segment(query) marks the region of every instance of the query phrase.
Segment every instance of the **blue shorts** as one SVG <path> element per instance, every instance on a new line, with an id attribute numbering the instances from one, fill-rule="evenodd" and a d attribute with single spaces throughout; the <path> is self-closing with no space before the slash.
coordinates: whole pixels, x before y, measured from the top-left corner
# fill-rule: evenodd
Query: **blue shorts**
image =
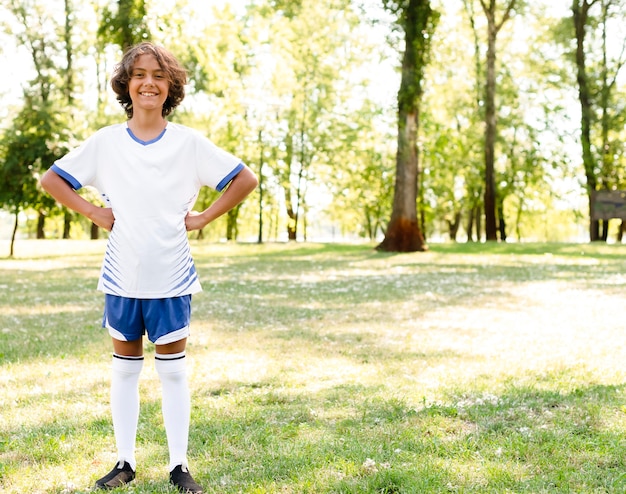
<path id="1" fill-rule="evenodd" d="M 134 341 L 141 338 L 147 332 L 149 340 L 158 345 L 166 344 L 178 341 L 189 336 L 189 329 L 191 313 L 191 295 L 160 299 L 137 299 L 105 294 L 105 300 L 103 320 L 102 326 L 108 329 L 111 336 L 115 339 L 122 341 Z"/>

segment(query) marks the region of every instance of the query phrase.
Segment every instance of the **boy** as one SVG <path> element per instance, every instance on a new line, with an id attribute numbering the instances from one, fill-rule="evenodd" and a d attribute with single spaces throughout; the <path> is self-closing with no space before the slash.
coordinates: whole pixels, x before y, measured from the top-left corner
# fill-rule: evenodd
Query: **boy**
<path id="1" fill-rule="evenodd" d="M 110 233 L 97 288 L 105 294 L 103 325 L 112 337 L 113 349 L 111 389 L 111 408 L 118 455 L 117 463 L 111 471 L 96 482 L 96 488 L 112 489 L 134 480 L 136 467 L 135 442 L 139 412 L 138 382 L 143 363 L 143 336 L 146 332 L 150 341 L 155 344 L 155 365 L 162 387 L 162 408 L 170 458 L 170 481 L 181 493 L 201 493 L 202 489 L 188 472 L 187 453 L 190 415 L 190 398 L 186 374 L 185 351 L 189 328 L 192 294 L 201 290 L 186 232 L 200 229 L 239 204 L 259 184 L 254 173 L 236 157 L 219 148 L 195 130 L 168 122 L 165 118 L 183 101 L 187 79 L 186 71 L 168 50 L 147 42 L 128 49 L 115 69 L 111 85 L 127 115 L 127 121 L 100 129 L 80 146 L 56 162 L 41 179 L 42 187 L 63 205 L 83 215 Z M 191 211 L 202 185 L 225 192 L 203 212 Z M 86 184 L 98 189 L 108 207 L 98 207 L 75 192 Z"/>

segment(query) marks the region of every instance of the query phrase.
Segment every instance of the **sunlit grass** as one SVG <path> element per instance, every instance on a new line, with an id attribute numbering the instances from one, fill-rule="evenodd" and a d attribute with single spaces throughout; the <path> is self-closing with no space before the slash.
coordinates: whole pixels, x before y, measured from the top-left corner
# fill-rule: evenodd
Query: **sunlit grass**
<path id="1" fill-rule="evenodd" d="M 626 281 L 626 248 L 621 246 L 552 244 L 434 245 L 424 254 L 382 254 L 367 246 L 301 244 L 287 245 L 193 244 L 205 292 L 195 295 L 189 365 L 193 402 L 190 457 L 194 474 L 210 493 L 382 493 L 626 492 L 626 405 L 624 384 L 626 344 L 623 304 Z M 16 244 L 16 259 L 0 259 L 0 491 L 10 493 L 86 493 L 95 479 L 110 469 L 116 457 L 108 404 L 110 340 L 100 327 L 102 296 L 94 289 L 104 246 L 103 242 L 28 241 Z M 143 493 L 173 492 L 167 484 L 167 451 L 160 410 L 160 386 L 154 369 L 152 345 L 146 344 L 146 362 L 141 381 L 142 412 L 138 436 L 139 475 L 133 486 L 121 491 Z"/>

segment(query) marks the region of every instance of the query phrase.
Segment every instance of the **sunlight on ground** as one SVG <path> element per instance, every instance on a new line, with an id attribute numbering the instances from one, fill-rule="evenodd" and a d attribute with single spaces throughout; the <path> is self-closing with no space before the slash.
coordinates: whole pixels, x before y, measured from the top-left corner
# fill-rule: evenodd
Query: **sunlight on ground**
<path id="1" fill-rule="evenodd" d="M 260 254 L 299 251 L 294 246 L 240 247 L 221 245 L 199 248 L 205 293 L 197 295 L 188 350 L 188 368 L 195 412 L 208 422 L 222 415 L 238 420 L 260 409 L 271 425 L 290 422 L 273 409 L 282 405 L 305 416 L 296 433 L 304 441 L 314 442 L 329 430 L 306 427 L 318 420 L 329 426 L 360 421 L 372 403 L 397 400 L 414 412 L 442 402 L 454 406 L 459 416 L 437 416 L 427 432 L 439 441 L 452 443 L 480 433 L 479 424 L 467 418 L 467 410 L 477 406 L 506 407 L 534 422 L 535 431 L 519 426 L 514 432 L 523 437 L 559 430 L 552 417 L 568 404 L 548 407 L 504 403 L 511 386 L 569 394 L 581 388 L 622 386 L 626 375 L 623 300 L 624 275 L 616 265 L 606 274 L 599 258 L 545 256 L 489 256 L 494 265 L 486 272 L 483 257 L 442 254 L 380 256 L 361 250 L 334 264 L 313 248 L 286 261 L 259 260 Z M 2 307 L 0 335 L 13 351 L 0 372 L 0 431 L 10 431 L 10 441 L 31 445 L 31 451 L 7 449 L 0 461 L 28 468 L 30 479 L 42 479 L 39 492 L 75 492 L 75 487 L 60 480 L 68 476 L 88 486 L 95 472 L 110 467 L 115 448 L 109 416 L 110 340 L 99 326 L 101 297 L 93 291 L 103 245 L 52 243 L 45 256 L 36 254 L 35 242 L 28 245 L 35 259 L 6 260 L 3 269 L 18 281 L 6 284 L 13 302 Z M 142 407 L 151 412 L 151 423 L 141 423 L 144 438 L 137 456 L 149 465 L 143 477 L 160 482 L 166 450 L 160 418 L 160 383 L 154 368 L 154 346 L 146 342 L 144 368 L 140 382 Z M 440 468 L 450 476 L 449 490 L 486 485 L 490 479 L 508 475 L 521 479 L 534 475 L 530 468 L 508 457 L 506 446 L 495 457 L 472 461 L 465 457 L 441 460 Z M 597 412 L 596 429 L 617 434 L 626 428 L 625 411 L 615 408 Z M 66 466 L 75 446 L 86 451 L 84 459 Z M 319 474 L 341 477 L 346 471 L 335 465 Z M 584 426 L 589 414 L 583 409 L 575 418 Z M 358 467 L 385 470 L 380 462 Z M 21 485 L 8 484 L 9 492 L 20 492 Z M 28 351 L 20 351 L 19 342 L 34 346 Z M 58 464 L 42 460 L 57 454 Z M 89 294 L 77 301 L 76 295 L 88 290 Z M 26 301 L 19 292 L 32 295 Z M 11 482 L 22 482 L 14 474 Z"/>

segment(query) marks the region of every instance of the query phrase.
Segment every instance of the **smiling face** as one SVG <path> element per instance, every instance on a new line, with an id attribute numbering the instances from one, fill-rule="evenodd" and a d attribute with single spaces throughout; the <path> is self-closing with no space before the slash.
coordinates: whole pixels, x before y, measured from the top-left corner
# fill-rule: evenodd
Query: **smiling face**
<path id="1" fill-rule="evenodd" d="M 160 116 L 164 104 L 169 94 L 169 82 L 167 74 L 160 66 L 155 56 L 151 54 L 143 54 L 136 58 L 128 85 L 129 95 L 132 101 L 134 112 L 141 111 L 151 112 L 156 111 Z"/>

